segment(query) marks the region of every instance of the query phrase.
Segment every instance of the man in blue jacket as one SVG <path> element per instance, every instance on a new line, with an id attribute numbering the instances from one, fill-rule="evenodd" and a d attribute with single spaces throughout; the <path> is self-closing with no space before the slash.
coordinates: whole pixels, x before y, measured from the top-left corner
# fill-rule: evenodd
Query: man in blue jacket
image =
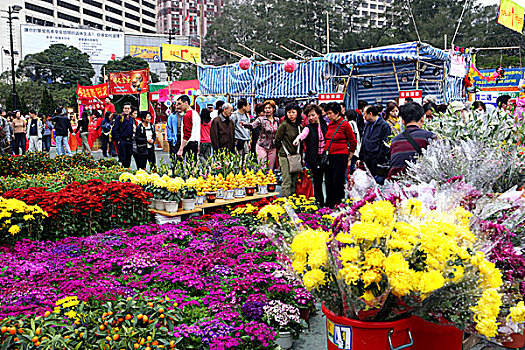
<path id="1" fill-rule="evenodd" d="M 380 108 L 374 105 L 368 105 L 364 111 L 364 116 L 366 123 L 363 130 L 362 141 L 359 157 L 366 165 L 378 184 L 382 185 L 383 184 L 387 174 L 380 174 L 378 171 L 378 164 L 388 164 L 389 156 L 389 152 L 388 139 L 391 133 L 391 130 L 389 124 L 379 116 Z"/>
<path id="2" fill-rule="evenodd" d="M 173 165 L 177 159 L 176 155 L 178 150 L 180 146 L 180 143 L 177 136 L 180 132 L 178 126 L 182 124 L 179 121 L 179 114 L 177 110 L 177 103 L 171 108 L 175 109 L 169 115 L 167 120 L 166 131 L 166 137 L 169 144 L 169 150 L 170 158 Z"/>
<path id="3" fill-rule="evenodd" d="M 126 102 L 123 106 L 123 111 L 121 115 L 117 117 L 114 123 L 112 130 L 112 136 L 113 140 L 117 143 L 117 148 L 119 161 L 123 167 L 128 168 L 130 167 L 133 149 L 134 121 L 130 115 L 131 111 L 131 104 Z"/>

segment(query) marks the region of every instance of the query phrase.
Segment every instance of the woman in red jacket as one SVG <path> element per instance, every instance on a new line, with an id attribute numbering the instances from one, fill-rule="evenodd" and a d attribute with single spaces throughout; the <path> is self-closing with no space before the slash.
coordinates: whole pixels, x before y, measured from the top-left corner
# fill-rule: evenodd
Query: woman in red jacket
<path id="1" fill-rule="evenodd" d="M 333 208 L 335 205 L 340 204 L 345 195 L 344 191 L 345 187 L 347 169 L 350 164 L 350 161 L 357 145 L 354 133 L 350 125 L 341 115 L 341 106 L 337 103 L 328 103 L 324 109 L 330 122 L 325 137 L 325 152 L 328 152 L 329 163 L 326 169 L 326 206 Z"/>

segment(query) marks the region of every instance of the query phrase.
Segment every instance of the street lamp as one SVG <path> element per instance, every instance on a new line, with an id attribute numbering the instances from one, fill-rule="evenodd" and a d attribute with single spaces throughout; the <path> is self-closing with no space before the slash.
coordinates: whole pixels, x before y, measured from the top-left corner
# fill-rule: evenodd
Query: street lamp
<path id="1" fill-rule="evenodd" d="M 11 65 L 11 74 L 13 90 L 12 94 L 13 102 L 13 110 L 17 110 L 17 96 L 16 89 L 15 72 L 14 68 L 15 64 L 14 59 L 15 53 L 14 49 L 13 28 L 13 20 L 18 19 L 18 17 L 13 17 L 13 14 L 17 14 L 22 10 L 22 6 L 18 5 L 12 5 L 14 6 L 9 6 L 7 11 L 8 15 L 7 19 L 8 19 L 10 34 L 10 43 Z"/>

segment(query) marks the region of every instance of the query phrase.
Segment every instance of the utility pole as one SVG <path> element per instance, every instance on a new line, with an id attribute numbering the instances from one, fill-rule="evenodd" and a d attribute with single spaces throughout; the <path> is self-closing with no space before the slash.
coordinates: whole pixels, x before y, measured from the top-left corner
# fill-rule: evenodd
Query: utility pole
<path id="1" fill-rule="evenodd" d="M 15 69 L 15 65 L 14 56 L 15 54 L 14 49 L 13 26 L 13 20 L 18 18 L 12 16 L 22 10 L 22 7 L 18 5 L 12 5 L 14 6 L 9 6 L 7 11 L 8 15 L 8 19 L 10 34 L 10 43 L 11 65 L 12 91 L 13 106 L 13 110 L 17 110 L 17 94 L 16 90 Z"/>
<path id="2" fill-rule="evenodd" d="M 172 62 L 168 62 L 168 74 L 169 80 L 171 83 L 172 79 Z M 168 30 L 169 38 L 169 44 L 172 44 L 172 32 L 173 28 L 171 26 Z"/>

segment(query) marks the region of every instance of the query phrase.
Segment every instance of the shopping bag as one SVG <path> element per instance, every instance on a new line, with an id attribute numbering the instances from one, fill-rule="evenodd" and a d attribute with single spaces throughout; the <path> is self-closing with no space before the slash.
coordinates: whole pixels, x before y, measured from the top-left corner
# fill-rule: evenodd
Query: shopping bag
<path id="1" fill-rule="evenodd" d="M 302 195 L 303 195 L 307 198 L 309 198 L 314 197 L 313 190 L 313 186 L 311 177 L 308 176 L 307 170 L 303 170 L 299 175 L 299 176 L 296 187 L 296 192 L 297 196 Z"/>

